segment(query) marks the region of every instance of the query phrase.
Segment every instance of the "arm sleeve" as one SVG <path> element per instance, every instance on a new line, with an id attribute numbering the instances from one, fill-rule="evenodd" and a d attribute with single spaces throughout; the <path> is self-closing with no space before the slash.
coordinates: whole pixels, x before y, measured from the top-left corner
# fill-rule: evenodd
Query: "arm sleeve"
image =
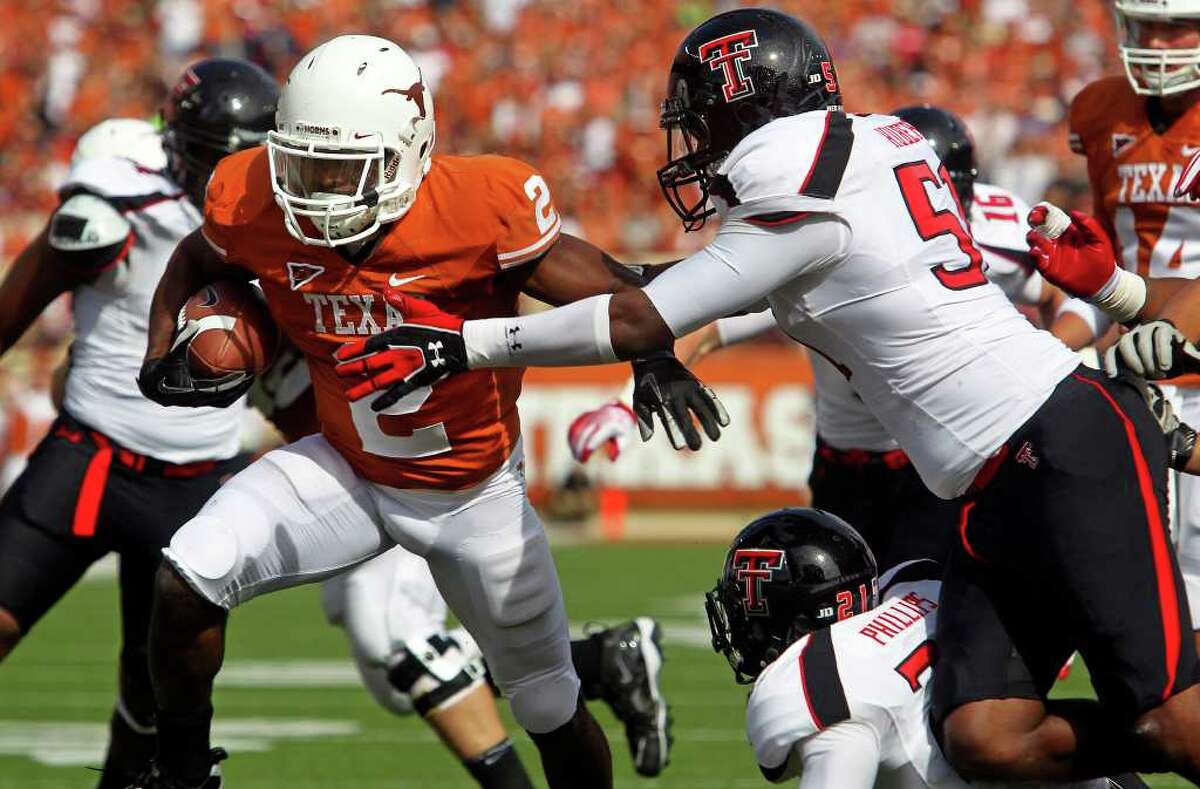
<path id="1" fill-rule="evenodd" d="M 880 758 L 879 737 L 873 726 L 863 721 L 851 720 L 834 725 L 806 739 L 795 746 L 802 771 L 799 789 L 871 789 L 875 784 Z"/>
<path id="2" fill-rule="evenodd" d="M 132 227 L 126 218 L 106 200 L 98 196 L 85 193 L 77 193 L 67 198 L 52 216 L 48 237 L 48 244 L 64 262 L 81 271 L 98 273 L 107 269 L 124 257 L 133 241 Z"/>
<path id="3" fill-rule="evenodd" d="M 842 261 L 849 250 L 851 231 L 846 223 L 831 215 L 820 214 L 777 228 L 762 227 L 742 220 L 727 220 L 711 243 L 702 250 L 669 269 L 646 286 L 644 291 L 675 337 L 681 337 L 711 321 L 745 309 L 786 283 L 802 275 L 820 272 Z"/>
<path id="4" fill-rule="evenodd" d="M 849 248 L 850 230 L 845 223 L 829 215 L 819 215 L 779 228 L 763 228 L 744 221 L 727 220 L 710 245 L 667 270 L 645 287 L 644 292 L 676 338 L 712 321 L 740 311 L 800 275 L 821 271 L 841 261 Z M 605 294 L 532 315 L 467 321 L 462 329 L 470 368 L 599 364 L 615 361 L 608 306 L 612 295 Z"/>
<path id="5" fill-rule="evenodd" d="M 721 347 L 725 347 L 749 340 L 775 328 L 777 324 L 773 313 L 769 310 L 744 315 L 721 318 L 716 323 L 716 329 Z"/>

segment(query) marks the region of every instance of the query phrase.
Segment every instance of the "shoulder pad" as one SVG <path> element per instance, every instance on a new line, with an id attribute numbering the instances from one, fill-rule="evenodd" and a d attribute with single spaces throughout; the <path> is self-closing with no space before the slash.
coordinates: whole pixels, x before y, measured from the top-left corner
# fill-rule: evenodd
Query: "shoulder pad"
<path id="1" fill-rule="evenodd" d="M 259 146 L 226 156 L 217 165 L 207 185 L 204 210 L 206 226 L 213 224 L 224 227 L 230 227 L 250 223 L 275 205 L 270 178 L 266 147 Z"/>
<path id="2" fill-rule="evenodd" d="M 59 192 L 63 199 L 79 193 L 89 193 L 105 198 L 122 209 L 137 208 L 148 202 L 178 197 L 183 194 L 181 189 L 161 173 L 141 167 L 130 159 L 114 157 L 87 158 L 72 166 Z"/>
<path id="3" fill-rule="evenodd" d="M 1029 252 L 1026 236 L 1029 229 L 1026 220 L 1031 207 L 1018 196 L 1007 190 L 997 186 L 977 182 L 974 189 L 975 199 L 970 208 L 970 227 L 972 235 L 978 244 L 995 250 L 1012 252 L 1022 256 Z M 1011 219 L 1015 214 L 1016 220 Z"/>
<path id="4" fill-rule="evenodd" d="M 48 238 L 51 248 L 65 252 L 99 250 L 116 245 L 123 246 L 131 231 L 130 222 L 108 201 L 91 194 L 79 193 L 70 197 L 56 210 L 51 219 Z"/>
<path id="5" fill-rule="evenodd" d="M 737 217 L 793 211 L 831 211 L 848 164 L 854 140 L 852 121 L 843 112 L 819 111 L 777 119 L 747 136 L 731 152 L 719 169 L 712 191 L 718 208 L 722 213 Z"/>
<path id="6" fill-rule="evenodd" d="M 1069 144 L 1075 153 L 1086 154 L 1090 142 L 1104 132 L 1105 126 L 1111 124 L 1119 113 L 1129 104 L 1130 97 L 1134 95 L 1125 76 L 1110 76 L 1089 83 L 1072 99 L 1068 113 Z"/>

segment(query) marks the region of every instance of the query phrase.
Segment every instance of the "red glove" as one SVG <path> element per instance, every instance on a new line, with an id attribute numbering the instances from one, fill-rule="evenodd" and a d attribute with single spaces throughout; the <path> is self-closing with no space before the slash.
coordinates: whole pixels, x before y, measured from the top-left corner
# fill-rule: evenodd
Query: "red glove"
<path id="1" fill-rule="evenodd" d="M 636 418 L 632 410 L 624 403 L 618 400 L 613 400 L 597 408 L 583 413 L 576 417 L 571 424 L 568 431 L 568 442 L 572 453 L 576 460 L 582 463 L 587 461 L 597 449 L 603 448 L 610 461 L 615 461 L 630 440 L 636 425 Z"/>
<path id="2" fill-rule="evenodd" d="M 433 383 L 447 376 L 467 369 L 467 356 L 462 334 L 463 319 L 445 312 L 433 304 L 388 288 L 384 294 L 386 301 L 400 312 L 403 322 L 398 326 L 368 338 L 347 342 L 337 349 L 334 357 L 340 362 L 335 369 L 338 376 L 351 379 L 347 384 L 346 395 L 350 401 L 356 401 L 376 391 L 385 392 L 370 403 L 373 411 L 381 411 L 393 405 L 410 392 Z"/>
<path id="3" fill-rule="evenodd" d="M 1070 212 L 1071 223 L 1055 238 L 1051 238 L 1055 225 L 1050 205 L 1041 204 L 1032 208 L 1027 221 L 1033 229 L 1025 236 L 1035 265 L 1046 279 L 1073 296 L 1088 299 L 1099 293 L 1110 280 L 1116 269 L 1115 255 L 1108 237 L 1103 228 L 1093 216 L 1074 211 Z"/>
<path id="4" fill-rule="evenodd" d="M 1193 199 L 1200 199 L 1200 150 L 1196 151 L 1184 169 L 1174 193 L 1176 197 L 1189 197 Z"/>

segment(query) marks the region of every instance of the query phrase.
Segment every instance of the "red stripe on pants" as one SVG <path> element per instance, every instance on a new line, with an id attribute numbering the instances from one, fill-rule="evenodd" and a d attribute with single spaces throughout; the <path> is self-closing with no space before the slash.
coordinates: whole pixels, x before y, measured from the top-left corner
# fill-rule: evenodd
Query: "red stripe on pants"
<path id="1" fill-rule="evenodd" d="M 76 537 L 91 537 L 95 534 L 99 511 L 113 457 L 113 452 L 110 442 L 100 434 L 92 433 L 93 438 L 97 445 L 98 450 L 89 463 L 81 485 L 73 519 L 72 532 Z"/>
<path id="2" fill-rule="evenodd" d="M 1181 635 L 1178 629 L 1179 615 L 1177 594 L 1171 564 L 1171 559 L 1148 465 L 1145 459 L 1133 424 L 1110 394 L 1099 383 L 1074 373 L 1075 379 L 1096 389 L 1106 400 L 1121 420 L 1130 446 L 1149 529 L 1157 584 L 1160 610 L 1163 620 L 1163 633 L 1166 651 L 1166 667 L 1167 681 L 1162 693 L 1164 701 L 1172 695 L 1181 647 Z"/>

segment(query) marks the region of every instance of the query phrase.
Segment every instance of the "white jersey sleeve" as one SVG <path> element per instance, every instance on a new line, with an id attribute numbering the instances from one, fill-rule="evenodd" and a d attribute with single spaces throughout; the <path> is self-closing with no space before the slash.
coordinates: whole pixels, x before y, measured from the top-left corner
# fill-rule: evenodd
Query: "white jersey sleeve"
<path id="1" fill-rule="evenodd" d="M 750 307 L 784 284 L 801 282 L 810 277 L 816 277 L 842 261 L 851 242 L 850 230 L 844 222 L 829 215 L 814 215 L 777 227 L 764 227 L 747 220 L 727 219 L 712 241 L 703 249 L 670 268 L 644 287 L 644 292 L 675 336 L 682 337 L 712 321 Z"/>
<path id="2" fill-rule="evenodd" d="M 716 323 L 716 330 L 721 348 L 744 342 L 776 328 L 776 324 L 773 314 L 768 310 L 719 319 Z"/>
<path id="3" fill-rule="evenodd" d="M 831 727 L 809 738 L 798 747 L 802 771 L 799 789 L 872 789 L 875 785 L 881 754 L 881 736 L 874 726 L 865 721 L 849 720 Z"/>
<path id="4" fill-rule="evenodd" d="M 974 198 L 970 210 L 970 224 L 972 235 L 984 258 L 987 277 L 999 286 L 1010 300 L 1018 304 L 1035 304 L 1040 302 L 1044 281 L 1034 267 L 1025 237 L 1028 230 L 1026 222 L 1030 207 L 1016 195 L 998 186 L 976 182 L 974 189 Z"/>
<path id="5" fill-rule="evenodd" d="M 65 200 L 51 217 L 47 239 L 49 245 L 61 259 L 77 269 L 89 273 L 97 273 L 114 264 L 128 251 L 135 238 L 130 222 L 105 199 L 86 193 L 78 193 Z"/>

